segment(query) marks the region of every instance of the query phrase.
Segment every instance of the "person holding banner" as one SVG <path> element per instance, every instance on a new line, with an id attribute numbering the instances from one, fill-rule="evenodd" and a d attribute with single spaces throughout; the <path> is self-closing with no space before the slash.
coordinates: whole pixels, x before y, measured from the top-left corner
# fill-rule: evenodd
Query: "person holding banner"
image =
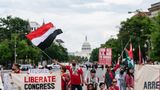
<path id="1" fill-rule="evenodd" d="M 66 67 L 67 70 L 69 70 L 71 79 L 70 82 L 71 86 L 71 90 L 77 90 L 75 89 L 80 90 L 82 90 L 82 86 L 84 82 L 83 72 L 82 68 L 78 67 L 78 66 L 75 61 L 76 60 L 72 60 L 72 66 L 68 66 L 70 65 L 66 66 L 62 65 L 62 64 L 55 60 L 53 60 L 53 62 L 59 64 L 62 68 L 63 66 Z"/>
<path id="2" fill-rule="evenodd" d="M 66 67 L 62 66 L 64 67 L 61 67 L 61 74 L 62 72 L 61 76 L 62 82 L 61 81 L 62 89 L 63 90 L 69 90 L 69 84 L 68 86 L 70 79 L 69 73 L 68 75 L 66 72 Z"/>
<path id="3" fill-rule="evenodd" d="M 12 72 L 18 74 L 21 72 L 20 67 L 20 65 L 16 63 L 14 64 L 13 64 L 12 68 Z"/>

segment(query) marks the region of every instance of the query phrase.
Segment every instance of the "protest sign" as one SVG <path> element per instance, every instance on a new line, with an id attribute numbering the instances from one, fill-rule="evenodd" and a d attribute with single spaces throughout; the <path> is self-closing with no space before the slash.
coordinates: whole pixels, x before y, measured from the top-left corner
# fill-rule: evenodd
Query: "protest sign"
<path id="1" fill-rule="evenodd" d="M 160 90 L 160 65 L 136 65 L 135 68 L 135 86 L 134 90 Z"/>
<path id="2" fill-rule="evenodd" d="M 99 51 L 99 64 L 104 64 L 105 65 L 106 64 L 110 66 L 112 61 L 112 49 L 110 48 L 100 48 Z"/>
<path id="3" fill-rule="evenodd" d="M 49 73 L 51 72 L 47 69 L 29 69 L 28 72 L 30 74 L 38 74 L 45 73 Z"/>
<path id="4" fill-rule="evenodd" d="M 0 90 L 3 90 L 2 78 L 1 77 L 1 71 L 0 73 Z"/>
<path id="5" fill-rule="evenodd" d="M 10 82 L 5 84 L 9 84 L 10 87 L 6 87 L 8 88 L 5 90 L 61 90 L 61 76 L 59 71 L 58 71 L 56 72 L 55 72 L 51 74 L 47 73 L 33 74 L 13 74 L 13 73 L 9 76 L 10 78 L 9 77 L 10 81 L 9 79 Z"/>

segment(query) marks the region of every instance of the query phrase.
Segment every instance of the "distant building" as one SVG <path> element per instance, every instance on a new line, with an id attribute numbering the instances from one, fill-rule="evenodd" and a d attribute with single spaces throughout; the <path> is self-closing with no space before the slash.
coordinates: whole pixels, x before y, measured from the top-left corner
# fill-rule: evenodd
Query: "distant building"
<path id="1" fill-rule="evenodd" d="M 148 9 L 150 13 L 150 17 L 154 17 L 154 16 L 158 15 L 158 14 L 160 11 L 160 2 L 156 3 L 150 5 L 152 6 Z"/>
<path id="2" fill-rule="evenodd" d="M 87 39 L 87 35 L 85 38 L 85 41 L 82 45 L 82 47 L 80 52 L 75 52 L 74 55 L 77 56 L 83 57 L 89 59 L 90 58 L 91 50 L 91 46 Z"/>
<path id="3" fill-rule="evenodd" d="M 148 7 L 148 12 L 146 12 L 138 10 L 134 11 L 135 12 L 137 13 L 133 16 L 147 16 L 151 18 L 157 16 L 160 11 L 160 2 L 152 4 L 151 3 L 151 7 L 149 9 Z M 131 13 L 133 12 L 128 12 Z"/>
<path id="4" fill-rule="evenodd" d="M 40 27 L 40 25 L 36 22 L 29 22 L 29 24 L 31 31 L 33 31 Z"/>

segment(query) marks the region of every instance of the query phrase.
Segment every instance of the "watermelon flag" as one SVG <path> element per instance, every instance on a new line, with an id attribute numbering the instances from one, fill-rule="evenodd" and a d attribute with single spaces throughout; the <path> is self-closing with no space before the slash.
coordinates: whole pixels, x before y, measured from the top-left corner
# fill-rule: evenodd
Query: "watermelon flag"
<path id="1" fill-rule="evenodd" d="M 32 32 L 25 36 L 33 43 L 33 44 L 43 50 L 47 48 L 51 45 L 53 41 L 56 37 L 58 35 L 62 33 L 62 30 L 60 29 L 56 29 L 54 25 L 50 22 L 51 23 L 48 23 L 42 26 L 36 30 Z"/>
<path id="2" fill-rule="evenodd" d="M 134 67 L 133 52 L 132 43 L 130 43 L 130 50 L 129 50 L 125 48 L 126 55 L 126 59 L 128 63 L 128 67 L 132 68 L 133 67 Z"/>
<path id="3" fill-rule="evenodd" d="M 130 50 L 126 49 L 125 50 L 128 54 L 131 60 L 133 60 L 133 52 L 132 43 L 130 43 Z"/>

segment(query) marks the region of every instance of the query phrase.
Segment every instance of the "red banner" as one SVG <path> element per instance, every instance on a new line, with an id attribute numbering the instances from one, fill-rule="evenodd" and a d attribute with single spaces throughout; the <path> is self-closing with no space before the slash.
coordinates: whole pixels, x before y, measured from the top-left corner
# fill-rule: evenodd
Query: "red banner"
<path id="1" fill-rule="evenodd" d="M 112 61 L 112 48 L 100 48 L 99 51 L 99 64 L 101 64 L 105 65 L 106 64 L 110 66 Z"/>

